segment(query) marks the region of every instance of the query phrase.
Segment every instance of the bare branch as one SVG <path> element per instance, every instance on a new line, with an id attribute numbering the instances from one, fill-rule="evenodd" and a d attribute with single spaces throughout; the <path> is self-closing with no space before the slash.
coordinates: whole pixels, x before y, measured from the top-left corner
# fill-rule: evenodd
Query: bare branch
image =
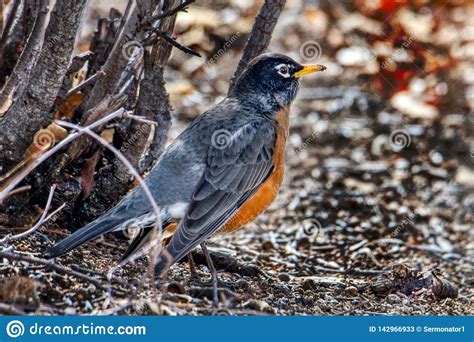
<path id="1" fill-rule="evenodd" d="M 158 37 L 151 52 L 147 49 L 143 49 L 143 77 L 140 82 L 139 94 L 135 116 L 142 118 L 142 120 L 133 121 L 124 140 L 121 151 L 137 170 L 141 174 L 157 160 L 163 149 L 171 122 L 171 109 L 167 93 L 164 84 L 163 72 L 173 47 L 162 38 Z M 118 160 L 114 160 L 113 174 L 108 177 L 98 179 L 89 200 L 80 207 L 87 207 L 89 213 L 91 207 L 101 210 L 105 207 L 109 206 L 124 194 L 130 186 L 130 179 L 125 165 Z M 156 27 L 161 31 L 171 35 L 174 27 L 175 16 L 170 16 L 161 20 Z M 164 12 L 180 4 L 179 0 L 165 2 Z M 144 151 L 149 147 L 149 157 L 145 158 L 143 164 L 141 161 Z M 142 123 L 143 119 L 156 123 L 157 127 Z M 149 13 L 154 8 L 148 8 Z M 151 132 L 153 136 L 149 137 Z"/>
<path id="2" fill-rule="evenodd" d="M 36 19 L 30 35 L 17 63 L 14 68 L 9 78 L 5 84 L 0 95 L 0 108 L 4 107 L 6 101 L 11 97 L 13 92 L 20 94 L 28 81 L 32 69 L 36 62 L 37 57 L 40 51 L 40 46 L 48 12 L 47 6 L 49 2 L 46 0 L 38 0 L 38 10 Z M 1 117 L 3 113 L 0 112 Z"/>
<path id="3" fill-rule="evenodd" d="M 111 151 L 126 166 L 128 170 L 135 178 L 139 183 L 142 188 L 154 211 L 156 216 L 156 221 L 155 226 L 159 231 L 161 237 L 161 229 L 160 210 L 149 189 L 147 185 L 141 176 L 123 154 L 110 144 L 104 139 L 92 131 L 87 127 L 82 127 L 60 120 L 56 120 L 56 124 L 66 127 L 75 129 L 79 133 L 84 133 L 88 135 L 94 139 L 99 142 L 105 147 Z"/>
<path id="4" fill-rule="evenodd" d="M 65 267 L 54 262 L 54 260 L 48 260 L 31 256 L 21 254 L 14 252 L 10 252 L 4 249 L 5 250 L 0 250 L 0 258 L 5 258 L 9 260 L 17 260 L 42 265 L 59 272 L 64 273 L 69 275 L 86 281 L 93 284 L 97 287 L 105 291 L 109 290 L 108 286 L 104 285 L 101 281 L 95 278 L 74 270 Z"/>
<path id="5" fill-rule="evenodd" d="M 3 27 L 4 21 L 3 19 L 4 15 L 3 16 L 4 5 L 3 1 L 0 1 L 0 35 L 3 31 Z"/>
<path id="6" fill-rule="evenodd" d="M 20 309 L 15 307 L 15 306 L 10 304 L 0 303 L 0 313 L 3 313 L 7 315 L 22 316 L 26 316 L 27 314 L 27 313 Z"/>
<path id="7" fill-rule="evenodd" d="M 90 77 L 74 88 L 68 91 L 65 97 L 66 98 L 80 91 L 89 86 L 94 84 L 97 80 L 106 75 L 103 71 L 98 71 L 98 72 Z"/>
<path id="8" fill-rule="evenodd" d="M 22 192 L 27 191 L 31 189 L 31 187 L 30 185 L 26 185 L 21 187 L 20 187 L 11 191 L 7 196 L 7 198 L 14 195 Z M 1 201 L 0 203 L 1 205 Z"/>
<path id="9" fill-rule="evenodd" d="M 48 214 L 52 201 L 56 187 L 56 185 L 53 185 L 50 190 L 50 193 L 42 215 L 35 225 L 31 228 L 19 234 L 14 235 L 9 237 L 8 236 L 0 240 L 0 245 L 5 244 L 13 240 L 17 240 L 22 238 L 33 233 L 38 230 L 41 226 L 57 213 L 64 208 L 65 204 L 63 204 L 49 215 Z"/>
<path id="10" fill-rule="evenodd" d="M 153 23 L 154 22 L 161 19 L 172 16 L 176 14 L 180 11 L 186 11 L 187 7 L 191 4 L 195 2 L 195 0 L 185 0 L 180 4 L 175 7 L 160 14 L 153 16 L 149 19 L 149 22 Z"/>
<path id="11" fill-rule="evenodd" d="M 71 134 L 52 148 L 43 154 L 22 170 L 3 186 L 0 189 L 0 204 L 7 198 L 9 194 L 27 175 L 51 156 L 68 144 L 76 139 L 82 135 L 83 135 L 83 132 L 77 132 L 72 134 Z M 123 115 L 125 110 L 121 108 L 101 119 L 86 127 L 91 130 L 97 127 L 99 127 L 108 122 Z"/>
<path id="12" fill-rule="evenodd" d="M 125 114 L 124 117 L 126 118 L 130 118 L 138 122 L 145 123 L 149 125 L 158 126 L 158 123 L 155 122 L 151 120 L 146 119 L 142 117 L 130 114 Z"/>
<path id="13" fill-rule="evenodd" d="M 229 94 L 232 89 L 236 81 L 240 76 L 242 72 L 251 60 L 264 52 L 269 45 L 273 31 L 276 25 L 278 19 L 285 5 L 286 0 L 266 0 L 255 20 L 252 30 L 246 43 L 242 57 L 234 74 L 231 80 L 229 88 Z"/>
<path id="14" fill-rule="evenodd" d="M 153 133 L 153 138 L 146 154 L 138 167 L 141 172 L 148 170 L 158 159 L 164 148 L 171 123 L 171 113 L 172 109 L 169 100 L 169 96 L 165 88 L 164 69 L 171 54 L 172 46 L 166 43 L 164 37 L 158 37 L 151 54 L 146 52 L 144 56 L 145 63 L 145 67 L 144 77 L 140 84 L 140 92 L 137 105 L 136 115 L 150 119 L 157 122 L 158 126 Z M 172 34 L 176 18 L 176 14 L 172 16 L 166 16 L 160 23 L 158 27 L 160 31 L 166 34 Z M 129 136 L 143 129 L 138 123 L 133 123 Z M 134 143 L 138 146 L 142 145 L 139 155 L 142 156 L 144 147 L 146 143 L 145 137 L 140 137 L 141 141 Z M 171 1 L 167 4 L 168 8 L 179 8 L 180 0 Z M 169 13 L 170 10 L 164 9 L 164 13 Z M 126 153 L 133 153 L 132 149 Z"/>
<path id="15" fill-rule="evenodd" d="M 117 93 L 118 82 L 122 73 L 128 62 L 126 56 L 123 51 L 124 45 L 130 40 L 126 35 L 134 30 L 138 22 L 138 10 L 135 4 L 133 4 L 132 8 L 128 9 L 130 13 L 129 18 L 122 18 L 127 21 L 116 35 L 115 41 L 106 61 L 101 70 L 105 73 L 105 76 L 98 80 L 81 106 L 80 109 L 85 113 L 81 119 L 81 125 L 85 125 L 89 119 L 87 112 L 89 109 L 94 107 L 108 94 L 113 94 Z"/>
<path id="16" fill-rule="evenodd" d="M 197 52 L 186 46 L 180 43 L 175 39 L 166 33 L 158 29 L 156 29 L 152 32 L 155 33 L 161 37 L 169 43 L 180 50 L 186 53 L 199 57 L 201 57 L 201 55 Z M 152 41 L 155 39 L 149 39 Z M 145 44 L 149 44 L 148 42 Z"/>

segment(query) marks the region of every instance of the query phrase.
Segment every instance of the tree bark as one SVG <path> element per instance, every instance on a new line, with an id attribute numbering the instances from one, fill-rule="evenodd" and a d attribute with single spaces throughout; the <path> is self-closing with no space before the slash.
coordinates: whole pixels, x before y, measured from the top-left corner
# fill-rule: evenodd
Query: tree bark
<path id="1" fill-rule="evenodd" d="M 3 165 L 9 168 L 22 159 L 25 151 L 37 131 L 51 122 L 52 118 L 51 109 L 61 85 L 69 64 L 74 46 L 75 39 L 85 5 L 88 0 L 62 0 L 57 1 L 51 16 L 45 35 L 43 47 L 37 62 L 31 74 L 31 81 L 0 122 L 0 159 Z"/>
<path id="2" fill-rule="evenodd" d="M 118 37 L 116 38 L 115 43 L 102 69 L 105 74 L 93 87 L 88 96 L 80 107 L 80 111 L 84 113 L 83 117 L 81 119 L 81 125 L 85 125 L 89 120 L 86 114 L 88 110 L 95 107 L 107 94 L 114 94 L 120 77 L 128 62 L 128 60 L 124 57 L 123 48 L 129 39 L 128 34 L 136 29 L 138 22 L 139 9 L 135 6 L 131 12 L 129 18 L 122 18 L 127 21 L 121 32 L 117 32 Z"/>
<path id="3" fill-rule="evenodd" d="M 14 93 L 21 93 L 29 78 L 32 69 L 35 63 L 41 48 L 41 43 L 43 36 L 44 27 L 46 23 L 46 19 L 48 12 L 47 6 L 48 2 L 47 0 L 37 0 L 38 9 L 36 19 L 25 46 L 10 76 L 3 87 L 2 92 L 0 95 L 0 108 L 4 108 L 4 105 L 13 94 Z"/>
<path id="4" fill-rule="evenodd" d="M 230 82 L 229 93 L 232 89 L 236 81 L 250 61 L 265 51 L 269 44 L 275 27 L 279 17 L 285 5 L 286 0 L 266 0 L 255 20 L 252 30 L 246 43 L 242 57 Z"/>
<path id="5" fill-rule="evenodd" d="M 171 107 L 169 101 L 169 96 L 165 88 L 164 74 L 164 70 L 170 57 L 173 46 L 162 37 L 158 37 L 150 54 L 147 52 L 144 56 L 144 77 L 140 84 L 140 92 L 137 105 L 136 115 L 155 121 L 159 125 L 154 129 L 152 141 L 147 152 L 147 157 L 140 166 L 138 163 L 147 146 L 147 141 L 151 128 L 150 124 L 145 128 L 142 123 L 136 121 L 132 122 L 128 138 L 138 134 L 138 141 L 136 142 L 137 150 L 131 149 L 124 154 L 130 158 L 138 158 L 135 165 L 139 170 L 142 173 L 152 167 L 162 152 L 168 136 L 168 132 L 171 125 Z M 166 34 L 171 35 L 173 31 L 176 19 L 176 14 L 168 17 L 161 19 L 160 26 L 160 30 Z M 164 13 L 175 8 L 180 4 L 181 0 L 169 0 L 163 8 Z M 139 134 L 147 129 L 148 134 Z"/>
<path id="6" fill-rule="evenodd" d="M 24 0 L 14 0 L 7 17 L 0 41 L 0 85 L 3 85 L 7 77 L 10 73 L 19 57 L 20 53 L 18 52 L 18 48 L 23 38 L 24 28 L 24 16 L 23 16 L 25 5 Z"/>
<path id="7" fill-rule="evenodd" d="M 132 121 L 129 129 L 120 150 L 137 170 L 142 173 L 154 164 L 162 152 L 167 139 L 169 129 L 171 125 L 171 109 L 168 95 L 166 91 L 163 73 L 173 46 L 160 36 L 155 43 L 151 52 L 145 50 L 144 57 L 144 74 L 140 84 L 140 90 L 135 115 L 157 122 L 158 126 L 154 128 L 153 136 L 149 144 L 151 125 L 137 121 Z M 113 169 L 107 177 L 99 177 L 89 200 L 81 206 L 84 210 L 84 214 L 93 212 L 92 208 L 107 208 L 112 205 L 127 192 L 131 184 L 131 178 L 128 168 L 116 157 L 113 162 Z M 161 19 L 159 26 L 161 31 L 169 34 L 173 33 L 176 15 Z M 165 1 L 164 12 L 176 7 L 180 4 L 180 0 Z M 143 163 L 139 163 L 143 154 L 148 148 L 147 157 Z"/>

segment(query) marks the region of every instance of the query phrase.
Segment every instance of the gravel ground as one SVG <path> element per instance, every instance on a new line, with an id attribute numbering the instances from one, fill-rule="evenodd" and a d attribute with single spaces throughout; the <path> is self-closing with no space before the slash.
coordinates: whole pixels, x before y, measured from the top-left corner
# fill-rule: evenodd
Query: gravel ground
<path id="1" fill-rule="evenodd" d="M 255 222 L 232 234 L 215 238 L 209 245 L 219 269 L 221 302 L 218 310 L 211 305 L 209 285 L 190 279 L 187 262 L 172 266 L 167 284 L 156 291 L 146 275 L 148 265 L 145 257 L 116 270 L 110 283 L 105 277 L 127 247 L 126 239 L 117 234 L 89 244 L 59 259 L 60 264 L 96 279 L 95 284 L 59 269 L 53 270 L 33 262 L 3 260 L 0 266 L 0 301 L 30 313 L 45 314 L 292 315 L 473 315 L 473 267 L 474 151 L 473 138 L 474 110 L 473 47 L 474 7 L 434 6 L 419 8 L 413 5 L 388 13 L 358 6 L 303 7 L 303 3 L 292 1 L 279 21 L 270 50 L 326 65 L 329 71 L 305 80 L 292 111 L 285 183 L 272 207 Z M 177 33 L 183 42 L 201 51 L 211 62 L 194 58 L 175 51 L 168 72 L 168 87 L 175 110 L 172 137 L 177 135 L 189 121 L 225 94 L 228 80 L 236 65 L 246 32 L 250 29 L 258 6 L 232 0 L 230 5 L 200 3 L 178 18 Z M 13 244 L 16 250 L 40 257 L 45 247 L 68 233 L 53 224 L 36 234 Z M 203 281 L 209 278 L 202 253 L 194 255 Z"/>

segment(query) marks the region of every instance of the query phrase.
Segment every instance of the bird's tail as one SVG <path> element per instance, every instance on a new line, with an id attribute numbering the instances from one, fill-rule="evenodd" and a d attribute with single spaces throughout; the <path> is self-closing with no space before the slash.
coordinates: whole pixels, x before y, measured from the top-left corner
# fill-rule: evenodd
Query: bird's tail
<path id="1" fill-rule="evenodd" d="M 106 216 L 101 217 L 75 232 L 55 245 L 46 250 L 46 257 L 53 258 L 62 255 L 79 246 L 99 236 L 114 230 L 117 225 L 117 220 L 112 217 L 108 215 L 104 215 Z"/>

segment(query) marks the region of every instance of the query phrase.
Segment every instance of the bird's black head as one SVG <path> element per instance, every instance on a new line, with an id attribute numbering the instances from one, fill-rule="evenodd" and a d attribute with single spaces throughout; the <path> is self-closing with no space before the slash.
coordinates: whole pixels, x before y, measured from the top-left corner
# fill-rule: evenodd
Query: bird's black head
<path id="1" fill-rule="evenodd" d="M 242 98 L 254 102 L 259 102 L 265 106 L 280 107 L 289 107 L 296 95 L 299 85 L 299 78 L 304 75 L 319 71 L 325 70 L 326 67 L 319 65 L 304 65 L 300 64 L 289 57 L 281 54 L 271 53 L 260 55 L 251 61 L 237 81 L 230 95 L 231 96 Z"/>

